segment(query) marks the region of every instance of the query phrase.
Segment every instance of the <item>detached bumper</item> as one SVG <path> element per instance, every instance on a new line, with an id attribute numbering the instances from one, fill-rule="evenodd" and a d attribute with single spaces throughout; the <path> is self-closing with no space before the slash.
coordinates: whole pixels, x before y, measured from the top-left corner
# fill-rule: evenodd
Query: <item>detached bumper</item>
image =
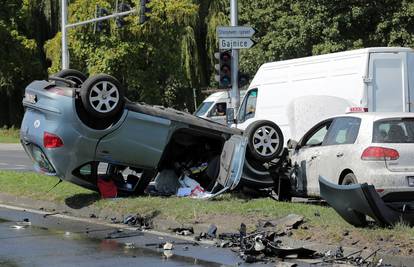
<path id="1" fill-rule="evenodd" d="M 363 226 L 367 225 L 366 214 L 372 218 L 379 224 L 383 226 L 392 225 L 402 221 L 411 225 L 414 225 L 414 212 L 411 208 L 410 203 L 399 203 L 397 204 L 384 202 L 376 191 L 374 186 L 366 184 L 344 185 L 337 185 L 330 182 L 319 176 L 320 193 L 321 197 L 325 199 L 331 207 L 335 209 L 341 217 L 349 223 L 355 226 Z"/>

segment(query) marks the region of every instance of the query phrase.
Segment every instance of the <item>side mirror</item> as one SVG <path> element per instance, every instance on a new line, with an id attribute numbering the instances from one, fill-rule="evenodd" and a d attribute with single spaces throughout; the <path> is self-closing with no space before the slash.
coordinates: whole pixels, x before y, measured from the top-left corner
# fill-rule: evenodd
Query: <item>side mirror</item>
<path id="1" fill-rule="evenodd" d="M 290 139 L 289 139 L 287 143 L 288 150 L 289 149 L 295 149 L 299 148 L 299 145 L 297 141 Z"/>

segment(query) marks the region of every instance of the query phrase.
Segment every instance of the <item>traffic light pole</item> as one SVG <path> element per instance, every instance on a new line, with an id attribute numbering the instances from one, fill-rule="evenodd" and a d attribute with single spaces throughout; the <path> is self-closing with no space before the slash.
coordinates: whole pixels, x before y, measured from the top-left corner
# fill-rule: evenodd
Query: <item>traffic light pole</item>
<path id="1" fill-rule="evenodd" d="M 134 9 L 128 11 L 116 13 L 109 15 L 80 22 L 75 23 L 71 24 L 67 24 L 67 0 L 61 0 L 62 9 L 61 7 L 62 13 L 61 15 L 62 19 L 62 26 L 61 24 L 62 30 L 62 69 L 68 69 L 69 67 L 69 63 L 70 59 L 69 54 L 67 36 L 67 31 L 68 29 L 73 27 L 80 26 L 105 20 L 118 17 L 126 16 L 137 11 L 138 10 Z"/>
<path id="2" fill-rule="evenodd" d="M 62 69 L 68 69 L 69 67 L 69 55 L 67 39 L 67 27 L 66 29 L 67 21 L 67 0 L 61 0 L 61 12 L 62 10 L 61 16 L 62 26 L 61 24 L 62 44 Z"/>
<path id="3" fill-rule="evenodd" d="M 240 104 L 240 94 L 238 86 L 238 82 L 239 62 L 239 50 L 237 49 L 232 49 L 232 54 L 231 79 L 232 83 L 231 98 L 231 102 L 234 113 L 234 117 L 235 116 L 237 111 L 238 111 Z M 238 26 L 238 4 L 237 0 L 231 0 L 230 3 L 230 10 L 231 26 Z"/>

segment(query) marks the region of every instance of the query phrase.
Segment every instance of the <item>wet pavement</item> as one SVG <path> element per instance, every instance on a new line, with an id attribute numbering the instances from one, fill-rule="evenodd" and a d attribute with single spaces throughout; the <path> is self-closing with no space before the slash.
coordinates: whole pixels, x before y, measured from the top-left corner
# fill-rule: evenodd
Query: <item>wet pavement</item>
<path id="1" fill-rule="evenodd" d="M 117 229 L 104 225 L 100 225 L 84 222 L 74 221 L 62 218 L 57 215 L 37 214 L 25 211 L 17 211 L 4 208 L 0 208 L 0 266 L 123 266 L 239 266 L 242 261 L 235 253 L 227 249 L 217 248 L 213 245 L 202 244 L 198 246 L 177 244 L 183 240 L 170 236 L 162 236 L 146 233 L 131 237 L 114 239 L 104 239 L 107 235 Z M 166 251 L 156 246 L 146 247 L 150 243 L 161 243 L 166 241 L 177 243 L 172 251 Z M 16 230 L 17 222 L 27 218 L 32 225 Z M 133 229 L 131 233 L 138 234 Z M 257 266 L 267 266 L 262 263 Z"/>

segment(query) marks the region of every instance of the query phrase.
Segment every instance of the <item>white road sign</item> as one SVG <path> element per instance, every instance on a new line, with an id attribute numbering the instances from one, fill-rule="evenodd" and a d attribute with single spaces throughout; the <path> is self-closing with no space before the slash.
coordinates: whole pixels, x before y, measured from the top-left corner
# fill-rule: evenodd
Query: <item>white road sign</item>
<path id="1" fill-rule="evenodd" d="M 222 49 L 245 49 L 250 48 L 255 44 L 251 39 L 247 38 L 220 38 L 219 41 L 219 48 Z"/>
<path id="2" fill-rule="evenodd" d="M 246 26 L 221 26 L 217 27 L 217 37 L 220 38 L 240 38 L 242 37 L 247 38 L 252 37 L 255 32 L 255 31 L 252 27 Z"/>

